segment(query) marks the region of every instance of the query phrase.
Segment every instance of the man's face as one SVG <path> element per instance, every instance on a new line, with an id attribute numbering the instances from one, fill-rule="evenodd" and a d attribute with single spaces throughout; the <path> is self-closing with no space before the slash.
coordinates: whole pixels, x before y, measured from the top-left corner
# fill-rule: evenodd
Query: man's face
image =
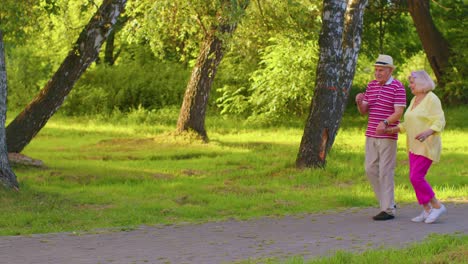
<path id="1" fill-rule="evenodd" d="M 389 79 L 391 76 L 393 69 L 389 67 L 387 67 L 375 66 L 375 70 L 374 74 L 377 81 L 382 85 L 386 83 Z"/>

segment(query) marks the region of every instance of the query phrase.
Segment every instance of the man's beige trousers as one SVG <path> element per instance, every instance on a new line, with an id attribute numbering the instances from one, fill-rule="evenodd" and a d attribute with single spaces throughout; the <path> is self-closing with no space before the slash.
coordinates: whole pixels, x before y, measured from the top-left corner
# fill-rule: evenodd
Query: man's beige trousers
<path id="1" fill-rule="evenodd" d="M 379 202 L 381 211 L 384 211 L 390 214 L 395 214 L 394 185 L 394 174 L 396 163 L 396 159 L 397 141 L 392 139 L 381 139 L 366 137 L 366 143 L 365 168 L 367 176 L 373 188 L 375 195 Z"/>

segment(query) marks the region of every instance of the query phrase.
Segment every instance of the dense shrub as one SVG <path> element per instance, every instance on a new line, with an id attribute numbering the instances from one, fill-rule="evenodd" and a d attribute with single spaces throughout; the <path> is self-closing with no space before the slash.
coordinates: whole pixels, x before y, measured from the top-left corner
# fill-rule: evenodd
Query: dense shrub
<path id="1" fill-rule="evenodd" d="M 65 102 L 62 109 L 66 114 L 73 115 L 106 113 L 109 114 L 116 109 L 124 112 L 134 109 L 143 108 L 148 110 L 152 110 L 181 104 L 184 93 L 190 73 L 190 70 L 177 63 L 169 62 L 162 62 L 153 60 L 145 63 L 134 61 L 123 64 L 119 64 L 112 66 L 98 65 L 90 69 L 80 80 L 76 85 Z"/>
<path id="2" fill-rule="evenodd" d="M 251 74 L 249 86 L 234 86 L 226 85 L 219 90 L 223 94 L 218 100 L 218 106 L 222 109 L 222 113 L 240 114 L 249 115 L 247 121 L 255 123 L 277 123 L 292 115 L 298 117 L 302 116 L 306 113 L 311 101 L 312 92 L 315 69 L 317 61 L 317 47 L 314 41 L 297 40 L 290 38 L 279 37 L 271 40 L 271 45 L 267 47 L 261 53 L 262 59 L 258 69 Z"/>
<path id="3" fill-rule="evenodd" d="M 39 57 L 32 55 L 28 47 L 22 46 L 17 46 L 13 49 L 8 49 L 6 53 L 7 74 L 8 82 L 8 107 L 9 111 L 14 111 L 21 110 L 37 95 L 39 91 L 46 83 L 50 77 L 51 68 L 52 68 L 51 64 Z"/>

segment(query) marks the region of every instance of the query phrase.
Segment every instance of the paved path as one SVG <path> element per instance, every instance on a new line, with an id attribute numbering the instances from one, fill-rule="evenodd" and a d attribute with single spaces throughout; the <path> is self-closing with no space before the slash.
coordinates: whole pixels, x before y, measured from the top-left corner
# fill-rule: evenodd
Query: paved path
<path id="1" fill-rule="evenodd" d="M 419 213 L 419 208 L 414 205 L 406 205 L 398 210 L 397 218 L 391 221 L 379 222 L 372 221 L 370 216 L 376 213 L 375 209 L 350 209 L 345 211 L 276 218 L 263 218 L 247 221 L 210 222 L 205 224 L 143 227 L 131 231 L 121 232 L 102 231 L 91 234 L 78 235 L 70 233 L 0 237 L 0 263 L 17 264 L 42 264 L 51 263 L 55 264 L 140 263 L 198 263 L 202 264 L 219 263 L 227 263 L 242 260 L 269 257 L 289 257 L 301 255 L 308 259 L 329 254 L 337 250 L 360 251 L 381 246 L 390 247 L 401 247 L 413 242 L 421 241 L 432 233 L 445 234 L 457 233 L 468 234 L 468 203 L 446 204 L 449 213 L 436 224 L 412 223 L 409 219 Z"/>

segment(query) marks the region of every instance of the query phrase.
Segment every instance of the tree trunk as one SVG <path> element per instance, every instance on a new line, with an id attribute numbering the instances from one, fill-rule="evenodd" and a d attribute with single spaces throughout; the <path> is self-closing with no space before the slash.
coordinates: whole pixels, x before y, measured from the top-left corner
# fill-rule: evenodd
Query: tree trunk
<path id="1" fill-rule="evenodd" d="M 93 16 L 81 34 L 66 58 L 52 78 L 39 93 L 29 104 L 9 125 L 6 130 L 7 138 L 7 145 L 10 152 L 20 153 L 24 148 L 45 125 L 49 119 L 59 108 L 73 87 L 75 83 L 89 66 L 97 57 L 101 47 L 125 6 L 127 0 L 104 0 L 98 11 Z"/>
<path id="2" fill-rule="evenodd" d="M 115 32 L 116 31 L 112 30 L 107 38 L 106 43 L 106 45 L 104 57 L 104 61 L 107 65 L 111 66 L 114 65 L 115 60 L 114 59 L 114 48 L 115 36 Z"/>
<path id="3" fill-rule="evenodd" d="M 223 55 L 223 40 L 218 37 L 219 33 L 225 36 L 231 36 L 237 26 L 237 22 L 221 22 L 226 20 L 222 17 L 220 17 L 221 24 L 216 28 L 211 30 L 207 35 L 205 40 L 202 45 L 201 50 L 187 86 L 179 115 L 176 132 L 180 133 L 192 130 L 200 136 L 204 141 L 208 141 L 208 137 L 205 128 L 205 118 L 209 95 L 213 81 L 215 77 L 218 66 L 222 59 Z M 249 1 L 244 1 L 241 7 L 245 10 Z M 225 0 L 226 4 L 231 4 L 230 1 Z"/>
<path id="4" fill-rule="evenodd" d="M 444 71 L 448 65 L 450 54 L 450 50 L 448 42 L 446 40 L 436 27 L 432 19 L 430 12 L 430 5 L 429 0 L 408 0 L 408 8 L 411 15 L 426 55 L 440 87 L 444 87 Z"/>
<path id="5" fill-rule="evenodd" d="M 119 55 L 121 51 L 119 50 L 116 54 L 115 51 L 115 38 L 116 34 L 120 31 L 128 20 L 128 16 L 120 16 L 109 34 L 106 41 L 106 45 L 104 57 L 104 62 L 108 65 L 112 66 L 115 62 Z"/>
<path id="6" fill-rule="evenodd" d="M 205 128 L 205 117 L 209 94 L 218 66 L 223 56 L 222 45 L 222 41 L 215 36 L 215 32 L 213 32 L 206 40 L 203 44 L 201 51 L 191 75 L 184 97 L 177 124 L 177 132 L 180 133 L 192 129 L 206 141 L 208 138 Z"/>
<path id="7" fill-rule="evenodd" d="M 322 23 L 322 31 L 319 39 L 320 53 L 316 76 L 316 84 L 310 112 L 301 142 L 296 164 L 297 168 L 312 167 L 324 167 L 326 163 L 326 157 L 333 144 L 347 103 L 361 43 L 361 36 L 364 10 L 368 0 L 350 0 L 348 5 L 339 0 L 325 0 L 323 6 Z"/>
<path id="8" fill-rule="evenodd" d="M 384 23 L 385 17 L 384 18 L 385 11 L 385 7 L 386 3 L 382 1 L 380 1 L 379 12 L 379 52 L 383 54 L 385 53 L 384 51 L 384 47 L 385 29 Z"/>
<path id="9" fill-rule="evenodd" d="M 343 93 L 338 93 L 338 104 L 341 105 L 341 111 L 339 114 L 339 121 L 340 121 L 348 103 L 349 95 L 354 77 L 360 49 L 361 45 L 363 26 L 363 21 L 365 9 L 368 3 L 368 0 L 351 0 L 349 4 L 348 10 L 345 16 L 345 21 L 348 21 L 345 25 L 343 40 L 343 52 L 342 67 L 340 79 L 343 89 Z"/>
<path id="10" fill-rule="evenodd" d="M 10 166 L 6 142 L 5 123 L 6 119 L 7 107 L 7 82 L 6 67 L 4 47 L 3 40 L 3 34 L 0 28 L 0 181 L 4 186 L 18 190 L 18 184 L 15 173 L 13 171 Z"/>

